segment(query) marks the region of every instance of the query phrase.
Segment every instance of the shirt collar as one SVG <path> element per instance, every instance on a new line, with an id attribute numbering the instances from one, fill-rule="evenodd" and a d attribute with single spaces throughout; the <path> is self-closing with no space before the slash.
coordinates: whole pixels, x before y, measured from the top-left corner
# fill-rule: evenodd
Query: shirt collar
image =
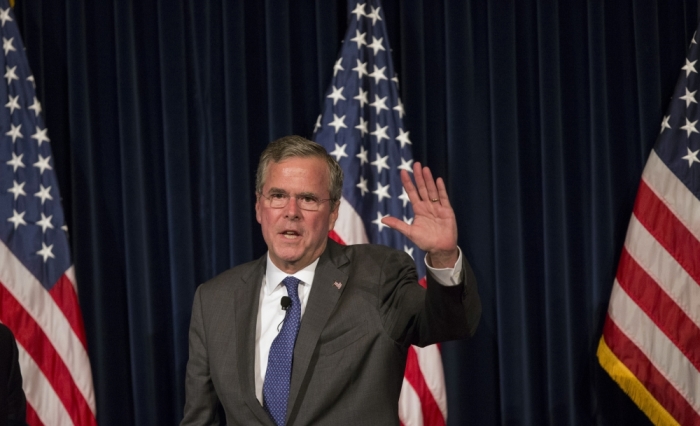
<path id="1" fill-rule="evenodd" d="M 267 258 L 267 262 L 265 278 L 266 278 L 265 287 L 265 293 L 269 295 L 276 289 L 289 274 L 282 271 L 277 267 L 274 264 L 271 260 L 268 251 Z M 299 279 L 304 286 L 310 289 L 315 273 L 316 268 L 320 258 L 317 258 L 316 260 L 302 270 L 298 271 L 291 275 Z"/>

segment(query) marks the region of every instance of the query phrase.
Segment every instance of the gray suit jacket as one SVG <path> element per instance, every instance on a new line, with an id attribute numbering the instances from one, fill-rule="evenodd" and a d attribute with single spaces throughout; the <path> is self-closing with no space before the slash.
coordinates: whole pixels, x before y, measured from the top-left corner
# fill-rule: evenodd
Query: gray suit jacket
<path id="1" fill-rule="evenodd" d="M 439 284 L 429 275 L 427 291 L 418 284 L 413 259 L 403 252 L 376 245 L 341 246 L 329 239 L 327 248 L 320 258 L 294 350 L 290 395 L 287 412 L 287 425 L 331 424 L 335 426 L 365 424 L 398 425 L 398 402 L 408 349 L 411 344 L 422 346 L 441 341 L 463 338 L 474 333 L 481 313 L 481 307 L 474 274 L 465 258 L 463 266 L 464 276 L 463 285 L 448 288 Z M 195 295 L 189 335 L 189 356 L 186 379 L 186 401 L 182 425 L 219 424 L 220 403 L 228 425 L 274 425 L 255 396 L 254 371 L 255 333 L 261 285 L 266 267 L 266 256 L 231 269 L 200 286 Z M 338 289 L 335 282 L 343 284 Z"/>
<path id="2" fill-rule="evenodd" d="M 7 426 L 25 425 L 26 407 L 26 400 L 24 392 L 22 388 L 22 380 L 18 357 L 18 350 L 16 342 L 11 330 L 0 322 L 0 426 Z"/>

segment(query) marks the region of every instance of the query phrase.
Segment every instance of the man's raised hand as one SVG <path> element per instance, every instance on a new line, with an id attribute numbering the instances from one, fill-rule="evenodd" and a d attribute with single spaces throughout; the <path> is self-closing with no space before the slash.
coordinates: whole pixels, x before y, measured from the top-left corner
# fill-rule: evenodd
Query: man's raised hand
<path id="1" fill-rule="evenodd" d="M 416 244 L 419 248 L 428 253 L 429 265 L 435 268 L 453 268 L 459 256 L 457 245 L 457 227 L 455 215 L 450 203 L 443 179 L 434 180 L 429 167 L 423 167 L 417 161 L 413 166 L 415 186 L 406 170 L 401 170 L 401 180 L 414 210 L 414 219 L 410 225 L 397 218 L 387 217 L 381 220 L 384 224 L 400 232 Z"/>

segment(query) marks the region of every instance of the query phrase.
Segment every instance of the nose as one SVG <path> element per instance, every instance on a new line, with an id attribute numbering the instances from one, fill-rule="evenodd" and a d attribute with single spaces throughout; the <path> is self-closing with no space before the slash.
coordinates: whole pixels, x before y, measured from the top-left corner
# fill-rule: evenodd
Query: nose
<path id="1" fill-rule="evenodd" d="M 288 203 L 284 208 L 285 217 L 291 219 L 299 218 L 302 209 L 299 208 L 297 199 L 295 197 L 291 197 Z"/>

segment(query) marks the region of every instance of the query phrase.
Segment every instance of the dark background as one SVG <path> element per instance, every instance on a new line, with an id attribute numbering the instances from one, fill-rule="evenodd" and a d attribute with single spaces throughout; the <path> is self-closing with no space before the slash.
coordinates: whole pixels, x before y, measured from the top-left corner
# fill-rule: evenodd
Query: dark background
<path id="1" fill-rule="evenodd" d="M 474 339 L 443 344 L 450 425 L 635 425 L 649 422 L 597 364 L 595 354 L 618 259 L 643 166 L 654 142 L 698 20 L 698 1 L 534 1 L 384 0 L 383 8 L 416 160 L 425 163 L 446 180 L 459 224 L 459 243 L 477 273 L 485 313 Z M 17 0 L 16 12 L 45 114 L 69 229 L 94 378 L 100 425 L 173 425 L 182 415 L 189 317 L 195 286 L 225 269 L 262 255 L 266 249 L 253 214 L 253 183 L 257 157 L 268 142 L 289 133 L 310 136 L 347 26 L 344 1 L 123 0 Z"/>

